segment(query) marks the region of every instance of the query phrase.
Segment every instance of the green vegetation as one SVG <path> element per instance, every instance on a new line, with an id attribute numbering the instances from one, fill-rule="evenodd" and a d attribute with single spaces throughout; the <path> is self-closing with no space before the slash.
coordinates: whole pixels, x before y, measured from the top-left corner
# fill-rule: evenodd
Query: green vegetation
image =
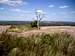
<path id="1" fill-rule="evenodd" d="M 41 35 L 37 34 L 39 35 L 33 35 L 30 37 L 21 37 L 13 36 L 5 32 L 3 32 L 0 36 L 0 56 L 75 56 L 75 42 L 74 38 L 69 35 L 70 34 L 64 33 L 60 33 L 48 34 L 44 34 L 44 33 Z"/>
<path id="2" fill-rule="evenodd" d="M 10 25 L 12 26 L 8 29 L 6 30 L 9 32 L 21 32 L 30 30 L 37 29 L 37 21 L 36 20 L 30 23 L 31 24 L 23 25 Z"/>
<path id="3" fill-rule="evenodd" d="M 35 28 L 39 27 L 37 25 L 37 20 L 34 21 L 30 23 L 32 24 L 30 24 L 32 28 L 37 27 Z"/>
<path id="4" fill-rule="evenodd" d="M 12 26 L 8 29 L 6 30 L 9 32 L 21 32 L 30 30 L 35 29 L 30 27 L 32 26 L 20 25 L 14 25 L 15 27 Z"/>

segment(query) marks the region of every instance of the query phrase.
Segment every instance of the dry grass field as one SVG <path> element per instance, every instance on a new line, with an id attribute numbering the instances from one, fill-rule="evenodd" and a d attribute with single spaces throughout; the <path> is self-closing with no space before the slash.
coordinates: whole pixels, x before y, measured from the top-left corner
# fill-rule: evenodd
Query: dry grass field
<path id="1" fill-rule="evenodd" d="M 73 26 L 43 26 L 43 28 L 42 26 L 40 30 L 35 29 L 37 30 L 33 29 L 35 30 L 31 30 L 20 32 L 8 32 L 11 34 L 21 36 L 31 36 L 32 34 L 36 34 L 40 33 L 38 34 L 45 33 L 55 33 L 66 32 L 74 36 L 75 36 L 75 27 Z M 9 25 L 5 26 L 0 26 L 0 33 L 4 31 L 6 31 L 6 29 L 7 29 L 11 26 Z"/>
<path id="2" fill-rule="evenodd" d="M 10 27 L 12 26 L 8 25 L 0 25 L 0 32 L 1 34 L 4 30 L 5 31 Z"/>
<path id="3" fill-rule="evenodd" d="M 38 34 L 45 33 L 56 33 L 65 32 L 71 34 L 73 36 L 75 36 L 75 27 L 71 26 L 44 26 L 46 27 L 41 27 L 41 29 L 39 30 L 32 30 L 20 33 L 21 36 L 27 35 L 28 36 L 33 34 L 37 34 L 40 33 Z"/>
<path id="4" fill-rule="evenodd" d="M 34 30 L 29 30 L 21 32 L 7 32 L 9 31 L 5 32 L 3 32 L 1 31 L 5 31 L 11 27 L 12 26 L 0 26 L 0 30 L 1 28 L 0 32 L 1 32 L 3 33 L 1 34 L 0 35 L 0 56 L 75 56 L 75 37 L 74 39 L 75 35 L 75 27 L 71 26 L 49 26 L 41 27 L 41 28 L 40 30 L 32 29 Z M 61 32 L 63 33 L 60 33 Z M 71 36 L 72 35 L 74 36 Z"/>

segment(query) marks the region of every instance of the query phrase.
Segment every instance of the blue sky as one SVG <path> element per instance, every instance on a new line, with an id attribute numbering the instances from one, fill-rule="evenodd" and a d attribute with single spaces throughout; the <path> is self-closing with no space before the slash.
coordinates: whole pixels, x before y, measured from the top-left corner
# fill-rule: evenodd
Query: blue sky
<path id="1" fill-rule="evenodd" d="M 48 21 L 74 21 L 75 23 L 75 0 L 0 0 L 0 21 L 28 21 L 35 20 L 36 19 L 35 12 L 38 10 L 43 11 L 41 12 L 45 14 L 43 19 L 41 20 Z"/>

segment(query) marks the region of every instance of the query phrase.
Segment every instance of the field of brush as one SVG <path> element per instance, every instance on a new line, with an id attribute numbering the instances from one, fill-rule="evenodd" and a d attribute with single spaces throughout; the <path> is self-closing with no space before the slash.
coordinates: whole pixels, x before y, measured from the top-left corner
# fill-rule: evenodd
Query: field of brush
<path id="1" fill-rule="evenodd" d="M 28 29 L 25 27 L 27 26 L 22 26 L 18 27 L 19 26 L 11 28 L 11 26 L 0 26 L 0 31 L 4 31 L 0 34 L 0 56 L 75 56 L 75 27 L 73 26 L 45 26 L 40 28 L 40 30 L 37 30 L 35 27 L 34 29 L 28 28 Z M 26 29 L 27 29 L 26 31 L 25 29 L 23 32 L 21 28 Z M 16 32 L 19 31 L 19 30 L 20 28 L 21 30 L 22 32 Z M 14 30 L 17 28 L 18 28 L 18 29 L 18 30 Z M 28 25 L 27 27 L 29 27 Z"/>
<path id="2" fill-rule="evenodd" d="M 32 34 L 36 34 L 49 33 L 58 33 L 63 32 L 71 34 L 73 36 L 75 36 L 75 26 L 41 26 L 39 30 L 38 31 L 36 27 L 33 28 L 29 25 L 15 25 L 13 26 L 5 26 L 7 27 L 3 26 L 1 30 L 1 31 L 4 30 L 8 30 L 6 31 L 10 34 L 14 34 L 20 36 L 31 36 Z"/>

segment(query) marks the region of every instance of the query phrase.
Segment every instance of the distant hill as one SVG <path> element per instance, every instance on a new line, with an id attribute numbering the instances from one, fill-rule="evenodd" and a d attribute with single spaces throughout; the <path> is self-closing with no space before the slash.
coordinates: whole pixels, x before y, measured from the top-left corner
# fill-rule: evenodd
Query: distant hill
<path id="1" fill-rule="evenodd" d="M 75 22 L 70 22 L 58 21 L 41 21 L 40 25 L 45 26 L 75 26 Z M 20 25 L 29 24 L 33 21 L 0 21 L 0 25 Z"/>

